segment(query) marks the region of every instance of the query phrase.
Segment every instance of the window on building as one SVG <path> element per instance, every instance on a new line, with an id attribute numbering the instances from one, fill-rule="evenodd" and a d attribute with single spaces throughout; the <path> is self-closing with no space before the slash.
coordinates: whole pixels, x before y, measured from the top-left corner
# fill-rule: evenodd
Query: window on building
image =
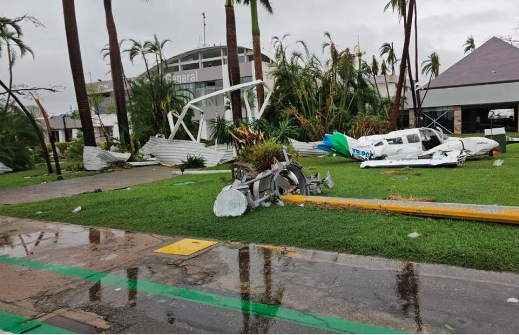
<path id="1" fill-rule="evenodd" d="M 108 136 L 112 137 L 114 136 L 113 133 L 113 126 L 105 126 L 105 129 L 108 135 Z"/>
<path id="2" fill-rule="evenodd" d="M 186 70 L 199 69 L 199 63 L 197 62 L 198 63 L 187 64 L 183 64 L 182 66 L 182 70 L 184 71 Z"/>
<path id="3" fill-rule="evenodd" d="M 207 59 L 221 57 L 221 49 L 217 48 L 219 49 L 213 49 L 207 50 L 202 52 L 202 57 L 203 59 Z"/>
<path id="4" fill-rule="evenodd" d="M 219 59 L 220 60 L 215 60 L 203 62 L 203 68 L 213 67 L 220 66 L 222 65 L 222 61 Z"/>
<path id="5" fill-rule="evenodd" d="M 55 142 L 59 142 L 60 138 L 59 137 L 59 130 L 53 130 L 52 133 L 53 138 Z"/>
<path id="6" fill-rule="evenodd" d="M 246 77 L 241 77 L 241 82 L 243 83 L 247 83 L 252 82 L 252 78 L 254 77 L 250 76 L 244 76 Z"/>
<path id="7" fill-rule="evenodd" d="M 262 54 L 261 56 L 262 62 L 270 63 L 271 62 L 270 58 Z"/>
<path id="8" fill-rule="evenodd" d="M 181 62 L 184 63 L 182 62 L 198 61 L 199 59 L 199 54 L 197 53 L 193 53 L 195 54 L 191 54 L 180 59 Z"/>
<path id="9" fill-rule="evenodd" d="M 238 56 L 239 62 L 240 63 L 246 62 L 245 61 L 245 56 L 241 55 Z"/>

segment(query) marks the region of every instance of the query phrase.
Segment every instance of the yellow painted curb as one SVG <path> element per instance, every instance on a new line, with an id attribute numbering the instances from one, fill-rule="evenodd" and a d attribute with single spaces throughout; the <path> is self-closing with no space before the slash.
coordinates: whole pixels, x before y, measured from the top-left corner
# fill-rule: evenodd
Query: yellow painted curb
<path id="1" fill-rule="evenodd" d="M 303 203 L 307 202 L 317 204 L 326 204 L 348 208 L 354 207 L 369 210 L 383 210 L 411 215 L 479 221 L 499 223 L 515 224 L 519 224 L 519 207 L 505 206 L 476 205 L 466 204 L 439 203 L 387 200 L 364 199 L 305 196 L 294 195 L 283 196 L 282 200 L 289 203 Z"/>

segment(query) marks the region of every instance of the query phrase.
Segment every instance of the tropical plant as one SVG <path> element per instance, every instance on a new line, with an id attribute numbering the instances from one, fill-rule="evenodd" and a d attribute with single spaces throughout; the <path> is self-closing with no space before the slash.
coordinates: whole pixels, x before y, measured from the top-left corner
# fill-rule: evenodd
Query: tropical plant
<path id="1" fill-rule="evenodd" d="M 422 75 L 430 76 L 429 77 L 429 79 L 427 87 L 429 87 L 430 83 L 431 83 L 432 79 L 438 76 L 440 71 L 440 65 L 441 67 L 439 56 L 436 52 L 432 52 L 430 56 L 428 56 L 428 59 L 422 63 Z M 430 90 L 426 90 L 426 94 L 425 92 L 423 99 L 422 97 L 422 102 L 424 101 L 429 91 Z M 417 116 L 421 113 L 420 109 L 419 112 Z"/>
<path id="2" fill-rule="evenodd" d="M 475 50 L 476 46 L 475 47 L 475 42 L 473 37 L 472 35 L 468 37 L 467 38 L 464 45 L 464 53 L 471 52 Z"/>
<path id="3" fill-rule="evenodd" d="M 305 141 L 314 141 L 321 140 L 326 133 L 336 130 L 343 132 L 349 129 L 348 123 L 354 115 L 365 110 L 367 104 L 373 114 L 381 113 L 385 108 L 386 100 L 382 100 L 375 90 L 368 67 L 358 64 L 362 59 L 363 52 L 357 46 L 355 54 L 351 53 L 348 47 L 340 52 L 329 33 L 324 33 L 327 40 L 323 45 L 323 51 L 329 49 L 330 59 L 323 64 L 317 57 L 309 52 L 304 42 L 297 41 L 304 49 L 304 53 L 296 52 L 287 54 L 284 38 L 274 38 L 274 46 L 276 50 L 275 62 L 271 66 L 271 72 L 276 78 L 272 101 L 266 112 L 271 124 L 280 124 L 284 121 L 289 121 L 288 126 L 297 128 L 297 133 L 293 135 L 295 139 Z"/>
<path id="4" fill-rule="evenodd" d="M 230 86 L 239 85 L 241 80 L 239 64 L 236 31 L 236 24 L 234 6 L 234 0 L 225 0 L 226 24 L 227 55 Z M 240 90 L 235 90 L 231 92 L 231 102 L 233 118 L 235 122 L 242 119 L 241 98 Z"/>
<path id="5" fill-rule="evenodd" d="M 9 89 L 12 90 L 13 84 L 13 67 L 18 57 L 23 57 L 27 54 L 31 54 L 34 59 L 34 54 L 31 48 L 22 41 L 23 35 L 23 31 L 18 22 L 14 22 L 6 17 L 0 17 L 0 57 L 2 57 L 2 51 L 5 47 L 7 55 L 9 76 Z M 8 95 L 5 104 L 5 108 L 8 108 L 10 100 L 10 95 Z"/>
<path id="6" fill-rule="evenodd" d="M 94 130 L 89 106 L 83 69 L 79 39 L 75 11 L 75 5 L 74 0 L 62 0 L 65 25 L 70 64 L 73 78 L 76 96 L 84 137 L 85 146 L 96 146 Z"/>
<path id="7" fill-rule="evenodd" d="M 120 47 L 117 36 L 117 32 L 112 11 L 112 0 L 104 0 L 104 4 L 106 19 L 106 23 L 109 39 L 109 53 L 113 87 L 115 99 L 119 132 L 121 142 L 126 146 L 130 146 L 130 136 L 127 111 L 126 98 L 126 93 L 124 81 L 124 75 L 121 57 Z"/>
<path id="8" fill-rule="evenodd" d="M 167 64 L 165 61 L 164 51 L 163 51 L 166 44 L 166 43 L 170 42 L 171 44 L 171 40 L 167 39 L 160 41 L 155 33 L 152 41 L 147 41 L 145 42 L 145 46 L 147 49 L 148 53 L 153 54 L 155 57 L 157 70 L 159 74 L 161 74 L 162 68 L 162 64 L 164 64 L 167 68 Z"/>
<path id="9" fill-rule="evenodd" d="M 53 169 L 50 162 L 50 158 L 42 130 L 31 113 L 27 110 L 18 97 L 15 96 L 12 90 L 13 78 L 13 67 L 19 51 L 21 57 L 28 53 L 32 54 L 34 56 L 31 49 L 22 41 L 23 32 L 19 22 L 20 22 L 26 19 L 31 20 L 28 16 L 23 16 L 14 20 L 4 17 L 0 17 L 0 57 L 2 57 L 2 51 L 4 47 L 7 49 L 9 76 L 9 81 L 8 85 L 4 84 L 0 79 L 0 86 L 6 91 L 7 97 L 4 107 L 6 114 L 10 105 L 10 98 L 12 97 L 19 106 L 31 124 L 39 140 L 41 151 L 46 161 L 48 173 L 53 173 Z M 35 18 L 31 18 L 33 23 L 39 22 Z"/>
<path id="10" fill-rule="evenodd" d="M 133 85 L 132 93 L 129 106 L 131 113 L 130 121 L 132 126 L 134 139 L 142 144 L 146 142 L 150 136 L 158 134 L 170 135 L 170 130 L 167 115 L 170 111 L 175 110 L 180 111 L 187 102 L 187 92 L 179 88 L 174 82 L 162 80 L 160 75 L 153 73 L 150 81 L 146 78 L 138 78 Z M 191 131 L 193 131 L 193 125 L 191 121 L 192 111 L 185 116 L 184 121 Z M 185 133 L 181 127 L 177 133 L 176 138 L 187 138 Z"/>
<path id="11" fill-rule="evenodd" d="M 390 92 L 389 93 L 389 88 L 387 80 L 387 67 L 386 63 L 384 59 L 382 59 L 381 65 L 380 74 L 384 76 L 385 83 L 387 94 L 387 98 L 390 99 L 391 99 Z"/>
<path id="12" fill-rule="evenodd" d="M 394 75 L 395 73 L 395 66 L 398 61 L 396 54 L 393 47 L 393 43 L 391 43 L 385 42 L 379 49 L 380 53 L 380 57 L 384 58 L 384 56 L 386 56 L 385 60 L 388 65 L 391 66 L 391 74 Z"/>
<path id="13" fill-rule="evenodd" d="M 279 161 L 285 161 L 285 159 L 282 148 L 283 144 L 277 143 L 274 139 L 270 139 L 257 144 L 252 146 L 246 151 L 246 155 L 242 155 L 240 158 L 241 161 L 244 161 L 252 164 L 253 168 L 257 171 L 261 171 L 270 170 L 275 158 Z M 290 147 L 289 153 L 294 153 Z"/>
<path id="14" fill-rule="evenodd" d="M 244 4 L 250 6 L 251 13 L 253 46 L 255 74 L 256 80 L 263 80 L 263 72 L 261 52 L 260 34 L 260 30 L 258 16 L 258 1 L 269 14 L 273 14 L 273 10 L 269 0 L 236 0 L 237 3 L 241 3 L 243 1 Z M 258 107 L 260 110 L 263 105 L 264 99 L 264 88 L 261 84 L 257 86 L 257 91 Z"/>
<path id="15" fill-rule="evenodd" d="M 180 168 L 184 169 L 197 168 L 201 168 L 205 167 L 205 162 L 206 162 L 205 158 L 201 156 L 197 156 L 188 154 L 187 157 L 186 161 L 181 161 Z"/>
<path id="16" fill-rule="evenodd" d="M 38 137 L 36 132 L 29 119 L 25 117 L 20 110 L 12 104 L 6 107 L 0 104 L 0 161 L 15 171 L 30 169 L 34 167 L 33 154 L 29 148 L 38 144 Z"/>
<path id="17" fill-rule="evenodd" d="M 439 55 L 435 52 L 433 52 L 429 57 L 428 55 L 428 59 L 422 63 L 422 74 L 428 76 L 431 78 L 437 77 L 439 75 L 440 67 L 441 63 L 440 65 Z"/>

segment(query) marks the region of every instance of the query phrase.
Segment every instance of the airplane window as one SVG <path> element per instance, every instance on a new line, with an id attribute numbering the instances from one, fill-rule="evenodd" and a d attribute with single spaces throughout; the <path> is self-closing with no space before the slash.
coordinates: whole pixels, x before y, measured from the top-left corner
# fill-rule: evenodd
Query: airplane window
<path id="1" fill-rule="evenodd" d="M 412 135 L 407 135 L 408 144 L 409 143 L 418 143 L 420 142 L 420 138 L 419 138 L 418 134 L 410 134 Z"/>
<path id="2" fill-rule="evenodd" d="M 401 137 L 397 137 L 399 138 L 387 139 L 388 144 L 392 145 L 397 144 L 403 144 L 403 141 Z"/>
<path id="3" fill-rule="evenodd" d="M 383 142 L 381 141 L 377 143 L 376 142 L 375 147 L 382 146 L 383 144 Z"/>

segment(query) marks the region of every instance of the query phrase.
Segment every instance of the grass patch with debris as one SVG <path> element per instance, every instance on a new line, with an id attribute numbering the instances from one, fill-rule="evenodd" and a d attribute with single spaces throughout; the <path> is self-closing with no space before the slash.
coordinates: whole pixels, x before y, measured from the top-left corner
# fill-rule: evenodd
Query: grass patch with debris
<path id="1" fill-rule="evenodd" d="M 154 183 L 136 186 L 126 190 L 87 194 L 36 203 L 0 207 L 0 215 L 29 218 L 164 234 L 179 235 L 325 250 L 422 262 L 437 263 L 490 270 L 519 272 L 519 229 L 515 226 L 502 226 L 483 223 L 413 217 L 381 212 L 345 211 L 317 207 L 292 205 L 283 207 L 260 208 L 237 218 L 216 218 L 212 211 L 214 200 L 223 187 L 230 182 L 230 175 L 189 175 Z M 484 157 L 468 161 L 462 168 L 401 169 L 359 169 L 359 163 L 338 157 L 306 158 L 300 160 L 311 173 L 331 171 L 337 187 L 325 191 L 324 196 L 386 199 L 396 195 L 407 198 L 428 197 L 440 202 L 511 205 L 519 205 L 519 193 L 516 189 L 519 184 L 519 145 L 510 145 L 507 152 L 491 159 Z M 502 167 L 491 166 L 494 159 L 505 159 Z M 172 186 L 183 181 L 194 181 L 194 184 Z M 413 239 L 406 236 L 417 231 L 421 236 Z M 71 213 L 78 205 L 84 209 L 78 213 Z M 399 171 L 398 173 L 384 173 L 390 170 Z"/>
<path id="2" fill-rule="evenodd" d="M 57 179 L 57 175 L 54 174 L 48 175 L 46 165 L 37 165 L 34 169 L 23 171 L 0 174 L 0 189 L 14 188 L 58 181 Z M 60 162 L 60 166 L 62 170 L 63 180 L 94 175 L 101 173 L 96 171 L 86 171 L 82 170 L 78 171 L 67 170 L 72 167 L 76 167 L 81 162 Z M 51 164 L 55 173 L 55 165 Z"/>

